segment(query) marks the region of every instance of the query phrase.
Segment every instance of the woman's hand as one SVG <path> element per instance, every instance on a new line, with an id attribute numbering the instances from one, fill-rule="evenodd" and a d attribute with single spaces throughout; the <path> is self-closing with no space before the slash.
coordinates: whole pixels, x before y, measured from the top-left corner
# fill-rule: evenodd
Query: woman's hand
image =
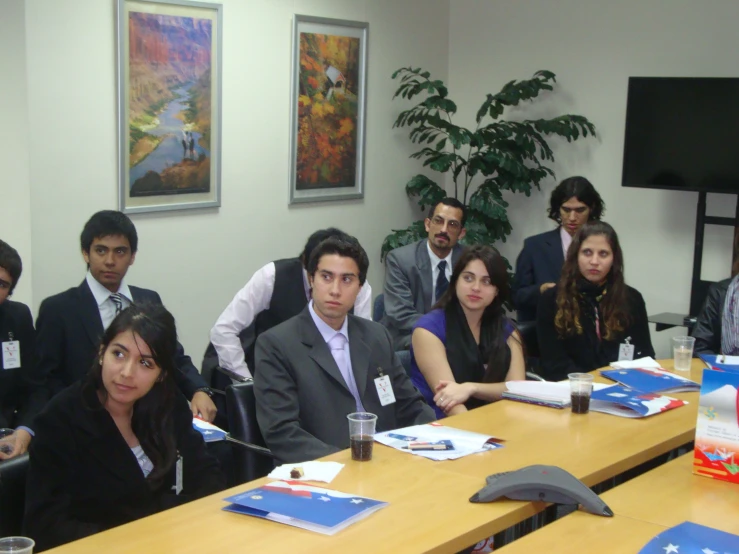
<path id="1" fill-rule="evenodd" d="M 451 381 L 441 380 L 435 389 L 434 401 L 438 407 L 448 414 L 450 410 L 459 405 L 463 405 L 474 393 L 474 383 L 458 383 Z"/>

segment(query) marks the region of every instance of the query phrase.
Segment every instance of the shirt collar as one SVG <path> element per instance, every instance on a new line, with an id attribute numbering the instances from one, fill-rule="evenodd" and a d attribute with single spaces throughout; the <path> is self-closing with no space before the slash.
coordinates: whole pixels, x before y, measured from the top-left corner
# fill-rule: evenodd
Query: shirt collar
<path id="1" fill-rule="evenodd" d="M 426 244 L 428 253 L 431 261 L 432 268 L 435 269 L 438 267 L 439 262 L 443 260 L 447 262 L 447 268 L 452 268 L 452 249 L 449 253 L 444 259 L 440 258 L 435 254 L 431 248 L 428 239 Z"/>
<path id="2" fill-rule="evenodd" d="M 319 315 L 315 311 L 313 305 L 313 300 L 311 300 L 309 304 L 309 311 L 311 316 L 323 339 L 327 343 L 338 333 L 342 334 L 349 342 L 348 331 L 348 317 L 345 316 L 342 326 L 338 331 L 334 329 L 321 319 Z"/>
<path id="3" fill-rule="evenodd" d="M 562 247 L 566 258 L 568 250 L 573 238 L 566 230 L 562 225 L 560 228 L 560 232 Z"/>
<path id="4" fill-rule="evenodd" d="M 99 307 L 110 297 L 111 292 L 101 284 L 94 278 L 89 270 L 88 271 L 86 277 L 86 281 Z M 118 290 L 118 293 L 125 297 L 129 302 L 133 302 L 132 296 L 129 288 L 125 282 L 125 280 L 122 280 Z"/>

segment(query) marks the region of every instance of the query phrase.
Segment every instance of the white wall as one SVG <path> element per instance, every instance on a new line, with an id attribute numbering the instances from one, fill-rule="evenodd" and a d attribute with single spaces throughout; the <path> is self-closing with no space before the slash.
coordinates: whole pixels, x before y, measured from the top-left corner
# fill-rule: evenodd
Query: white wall
<path id="1" fill-rule="evenodd" d="M 257 268 L 269 261 L 299 254 L 308 235 L 318 228 L 337 226 L 359 237 L 371 259 L 369 278 L 376 294 L 381 291 L 384 271 L 379 259 L 381 241 L 392 227 L 403 228 L 416 216 L 401 187 L 419 166 L 407 156 L 413 151 L 404 136 L 390 128 L 402 104 L 390 102 L 396 83 L 389 78 L 394 69 L 407 64 L 423 65 L 444 80 L 448 73 L 449 0 L 224 0 L 222 207 L 218 209 L 132 216 L 140 237 L 139 253 L 127 279 L 130 283 L 158 290 L 176 317 L 183 346 L 199 366 L 211 325 L 235 293 Z M 98 209 L 117 209 L 115 27 L 114 0 L 25 0 L 28 89 L 31 218 L 21 218 L 32 231 L 34 268 L 33 302 L 36 309 L 44 297 L 79 284 L 86 270 L 79 251 L 79 234 L 86 219 Z M 369 22 L 365 200 L 287 206 L 291 21 L 295 13 Z M 0 47 L 2 67 L 14 61 L 20 50 Z"/>
<path id="2" fill-rule="evenodd" d="M 512 198 L 509 214 L 514 232 L 501 249 L 513 264 L 525 237 L 553 228 L 544 211 L 550 192 L 559 180 L 577 173 L 589 177 L 608 205 L 605 219 L 617 229 L 625 254 L 627 282 L 643 293 L 650 314 L 666 311 L 688 313 L 697 193 L 624 188 L 620 186 L 628 76 L 697 76 L 734 77 L 739 76 L 738 38 L 735 21 L 739 21 L 739 3 L 732 0 L 691 1 L 687 0 L 625 0 L 618 2 L 599 0 L 450 0 L 449 67 L 450 95 L 460 106 L 460 122 L 471 123 L 485 93 L 498 91 L 507 80 L 529 78 L 536 70 L 547 69 L 556 73 L 559 86 L 544 101 L 516 112 L 517 117 L 552 116 L 570 112 L 587 116 L 596 126 L 600 138 L 571 144 L 556 140 L 556 180 L 552 180 L 530 198 L 523 196 Z M 732 228 L 707 227 L 703 277 L 710 280 L 728 277 L 730 271 Z M 733 195 L 709 195 L 709 214 L 733 217 L 736 200 Z M 685 332 L 682 328 L 651 335 L 659 357 L 670 357 L 669 336 Z"/>
<path id="3" fill-rule="evenodd" d="M 0 188 L 2 195 L 0 202 L 0 238 L 18 251 L 24 263 L 23 273 L 12 298 L 30 305 L 33 301 L 32 288 L 32 250 L 28 153 L 28 114 L 26 97 L 27 89 L 26 82 L 24 0 L 0 0 L 0 122 L 0 166 L 2 173 Z"/>

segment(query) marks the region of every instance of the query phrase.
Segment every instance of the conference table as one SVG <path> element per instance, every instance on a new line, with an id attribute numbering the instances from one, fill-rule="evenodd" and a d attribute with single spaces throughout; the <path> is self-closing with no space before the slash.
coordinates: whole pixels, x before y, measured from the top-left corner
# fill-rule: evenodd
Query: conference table
<path id="1" fill-rule="evenodd" d="M 730 483 L 692 474 L 693 456 L 691 452 L 650 471 L 601 495 L 615 514 L 613 518 L 599 517 L 579 510 L 502 548 L 502 554 L 510 554 L 538 552 L 559 553 L 584 552 L 637 552 L 658 534 L 685 521 L 689 521 L 739 535 L 739 487 Z M 736 547 L 735 551 L 739 551 L 739 538 Z"/>
<path id="2" fill-rule="evenodd" d="M 375 552 L 385 548 L 395 552 L 456 552 L 525 520 L 546 509 L 546 503 L 536 502 L 501 501 L 485 504 L 472 504 L 467 499 L 484 486 L 487 475 L 535 464 L 559 465 L 590 486 L 607 480 L 693 440 L 697 414 L 697 392 L 670 395 L 690 401 L 688 405 L 652 417 L 635 420 L 594 412 L 582 416 L 563 410 L 503 400 L 444 420 L 444 425 L 503 438 L 505 447 L 451 461 L 436 462 L 376 444 L 371 462 L 352 462 L 349 449 L 324 458 L 346 464 L 328 488 L 389 502 L 388 506 L 331 537 L 273 522 L 222 511 L 223 498 L 265 484 L 271 480 L 263 478 L 54 549 L 54 553 L 195 552 L 240 551 L 244 548 L 277 551 L 324 552 L 328 551 Z M 690 377 L 701 382 L 702 363 L 694 359 Z M 672 368 L 672 360 L 660 361 L 666 369 Z M 611 382 L 597 375 L 596 381 Z"/>

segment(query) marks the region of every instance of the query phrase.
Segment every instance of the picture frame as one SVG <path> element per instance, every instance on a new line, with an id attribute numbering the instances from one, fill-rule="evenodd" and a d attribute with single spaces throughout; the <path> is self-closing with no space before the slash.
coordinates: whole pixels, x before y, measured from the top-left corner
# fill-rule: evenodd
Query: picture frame
<path id="1" fill-rule="evenodd" d="M 180 0 L 117 0 L 118 85 L 117 90 L 119 143 L 118 164 L 119 209 L 127 214 L 215 207 L 221 206 L 222 50 L 223 8 L 221 4 Z"/>
<path id="2" fill-rule="evenodd" d="M 293 22 L 291 80 L 289 204 L 341 200 L 360 199 L 364 198 L 364 163 L 367 73 L 368 23 L 295 14 Z"/>

